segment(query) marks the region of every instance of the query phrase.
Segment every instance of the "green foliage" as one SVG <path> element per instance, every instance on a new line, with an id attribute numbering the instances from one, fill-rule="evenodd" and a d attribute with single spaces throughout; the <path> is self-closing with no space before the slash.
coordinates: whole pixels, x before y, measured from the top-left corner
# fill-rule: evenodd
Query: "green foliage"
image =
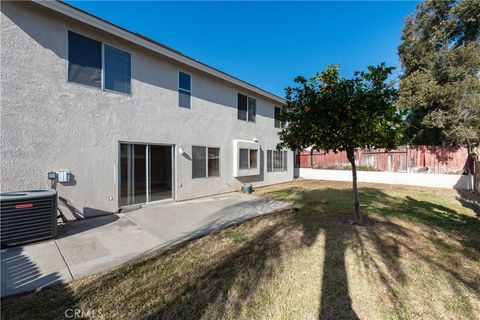
<path id="1" fill-rule="evenodd" d="M 418 5 L 415 13 L 406 20 L 402 38 L 403 42 L 398 49 L 404 73 L 400 81 L 398 106 L 406 111 L 407 131 L 407 142 L 418 144 L 465 144 L 480 141 L 480 1 L 463 0 L 465 1 L 431 1 L 423 2 Z"/>
<path id="2" fill-rule="evenodd" d="M 338 66 L 329 65 L 323 72 L 312 77 L 308 81 L 303 77 L 299 76 L 294 80 L 299 86 L 286 88 L 286 102 L 285 111 L 282 115 L 282 121 L 288 124 L 280 133 L 281 142 L 278 147 L 298 150 L 310 147 L 316 150 L 347 151 L 352 151 L 358 148 L 382 148 L 391 149 L 396 147 L 402 135 L 402 115 L 394 105 L 398 93 L 391 83 L 386 82 L 393 69 L 382 64 L 378 66 L 369 66 L 367 72 L 356 72 L 353 79 L 340 78 Z"/>

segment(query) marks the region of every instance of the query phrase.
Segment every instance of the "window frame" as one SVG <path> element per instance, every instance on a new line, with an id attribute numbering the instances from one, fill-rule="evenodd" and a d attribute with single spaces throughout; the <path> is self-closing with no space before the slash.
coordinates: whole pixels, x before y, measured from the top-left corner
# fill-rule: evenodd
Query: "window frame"
<path id="1" fill-rule="evenodd" d="M 255 170 L 259 168 L 259 149 L 253 148 L 239 148 L 238 155 L 238 170 L 248 170 L 255 169 Z M 240 160 L 241 150 L 247 150 L 247 168 L 241 168 L 240 165 L 241 161 Z M 254 167 L 251 166 L 251 151 L 255 151 L 257 155 L 256 162 L 256 166 Z"/>
<path id="2" fill-rule="evenodd" d="M 206 145 L 193 145 L 191 146 L 192 154 L 192 180 L 197 179 L 219 178 L 221 177 L 221 171 L 222 167 L 221 162 L 221 148 L 216 146 Z M 206 175 L 205 177 L 193 177 L 193 147 L 195 147 L 204 148 L 206 153 L 205 169 Z M 218 149 L 219 169 L 218 168 L 219 175 L 217 176 L 210 176 L 209 174 L 208 161 L 209 160 L 208 155 L 208 149 L 211 149 Z"/>
<path id="3" fill-rule="evenodd" d="M 274 106 L 274 127 L 278 129 L 283 129 L 284 127 L 283 123 L 280 120 L 280 119 L 277 120 L 276 115 L 276 111 L 278 108 L 279 112 L 279 116 L 281 116 L 283 112 L 283 108 L 278 106 Z M 278 127 L 277 125 L 277 121 L 278 121 Z"/>
<path id="4" fill-rule="evenodd" d="M 206 167 L 207 165 L 207 178 L 220 178 L 221 176 L 221 149 L 220 147 L 206 146 L 207 156 Z M 218 149 L 218 176 L 211 176 L 209 173 L 209 153 L 209 149 Z"/>
<path id="5" fill-rule="evenodd" d="M 66 83 L 68 84 L 72 84 L 87 88 L 103 91 L 103 42 L 93 37 L 87 36 L 80 32 L 71 29 L 67 29 L 66 32 L 66 57 L 67 55 L 65 73 L 66 79 Z M 74 33 L 92 40 L 99 42 L 101 45 L 101 76 L 100 87 L 86 85 L 86 84 L 79 83 L 77 82 L 69 81 L 69 73 L 70 55 L 69 34 L 70 32 Z"/>
<path id="6" fill-rule="evenodd" d="M 178 71 L 177 69 L 177 94 L 178 92 L 177 99 L 177 107 L 188 109 L 192 109 L 192 93 L 193 89 L 192 84 L 193 83 L 192 78 L 192 74 L 191 74 L 179 69 Z M 190 91 L 188 91 L 182 88 L 180 88 L 180 73 L 182 73 L 188 75 L 190 78 Z M 187 92 L 189 93 L 189 105 L 188 107 L 182 106 L 180 106 L 180 91 Z"/>
<path id="7" fill-rule="evenodd" d="M 243 92 L 239 92 L 241 91 L 237 92 L 237 120 L 244 121 L 248 123 L 256 123 L 257 108 L 258 104 L 258 99 L 254 97 Z M 245 113 L 246 111 L 246 119 L 240 119 L 238 116 L 238 111 L 239 105 L 238 101 L 239 95 L 245 96 L 246 97 L 246 101 L 247 103 Z M 253 118 L 253 122 L 251 119 L 250 121 L 249 110 L 249 103 L 250 99 L 254 100 L 255 102 L 255 112 Z"/>
<path id="8" fill-rule="evenodd" d="M 102 41 L 102 74 L 102 90 L 106 92 L 121 94 L 128 96 L 132 96 L 133 92 L 132 71 L 133 71 L 132 56 L 131 52 L 119 48 L 108 43 L 106 43 Z M 127 93 L 113 90 L 105 88 L 105 46 L 108 46 L 112 48 L 129 54 L 130 58 L 130 93 Z"/>
<path id="9" fill-rule="evenodd" d="M 73 29 L 67 28 L 66 31 L 66 54 L 67 58 L 65 62 L 66 64 L 65 73 L 66 79 L 66 83 L 80 86 L 86 88 L 112 93 L 119 94 L 126 96 L 133 97 L 134 88 L 132 79 L 133 79 L 133 55 L 131 51 L 122 49 L 108 42 L 103 41 L 82 32 Z M 68 69 L 70 59 L 69 54 L 69 32 L 75 33 L 79 35 L 101 43 L 101 87 L 95 87 L 75 82 L 69 81 L 69 67 Z M 106 89 L 104 85 L 105 73 L 105 59 L 104 46 L 107 45 L 115 49 L 128 53 L 130 56 L 130 92 L 129 94 L 117 91 Z"/>
<path id="10" fill-rule="evenodd" d="M 273 150 L 269 149 L 271 150 L 267 150 L 267 173 L 288 172 L 288 150 Z M 275 159 L 279 154 L 281 155 L 280 159 L 276 159 L 281 163 L 280 169 L 281 168 L 279 171 L 278 166 L 274 166 Z"/>

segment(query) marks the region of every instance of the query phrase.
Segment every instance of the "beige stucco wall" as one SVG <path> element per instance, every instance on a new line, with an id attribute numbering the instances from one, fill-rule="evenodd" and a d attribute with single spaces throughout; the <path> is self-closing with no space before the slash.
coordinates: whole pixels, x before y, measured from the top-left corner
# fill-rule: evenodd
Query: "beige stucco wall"
<path id="1" fill-rule="evenodd" d="M 59 195 L 67 199 L 79 214 L 90 215 L 118 210 L 118 141 L 171 144 L 191 155 L 192 144 L 221 147 L 221 178 L 191 179 L 191 160 L 176 152 L 175 199 L 182 200 L 236 190 L 246 181 L 261 185 L 290 181 L 293 177 L 293 154 L 289 151 L 288 172 L 266 173 L 266 149 L 275 149 L 278 138 L 273 119 L 275 103 L 257 96 L 257 111 L 256 124 L 237 120 L 237 92 L 251 94 L 224 81 L 190 69 L 145 49 L 30 3 L 1 3 L 1 190 L 6 191 L 49 187 L 47 172 L 68 169 L 74 176 L 74 184 L 58 186 Z M 71 30 L 130 52 L 132 56 L 132 96 L 114 93 L 66 82 L 67 30 Z M 238 179 L 233 177 L 233 139 L 250 140 L 254 137 L 258 139 L 263 151 L 260 176 Z M 178 69 L 192 74 L 192 109 L 178 108 L 177 80 Z"/>

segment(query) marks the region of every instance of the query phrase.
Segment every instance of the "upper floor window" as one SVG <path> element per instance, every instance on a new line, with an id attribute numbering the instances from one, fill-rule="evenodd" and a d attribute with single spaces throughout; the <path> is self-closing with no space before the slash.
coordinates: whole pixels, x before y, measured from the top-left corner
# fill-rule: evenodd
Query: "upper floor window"
<path id="1" fill-rule="evenodd" d="M 131 54 L 121 50 L 107 45 L 103 45 L 103 66 L 102 63 L 102 43 L 70 31 L 68 31 L 68 81 L 94 87 L 97 87 L 106 90 L 130 94 L 131 92 Z M 104 72 L 102 77 L 102 67 Z"/>
<path id="2" fill-rule="evenodd" d="M 191 106 L 191 77 L 189 74 L 179 71 L 179 82 L 178 86 L 179 98 L 179 106 L 181 107 L 190 108 Z"/>
<path id="3" fill-rule="evenodd" d="M 131 94 L 131 57 L 129 53 L 113 47 L 104 44 L 104 62 L 105 66 L 104 75 L 104 89 L 123 93 L 127 94 Z"/>
<path id="4" fill-rule="evenodd" d="M 68 31 L 68 81 L 78 83 L 84 85 L 101 88 L 102 86 L 101 76 L 102 72 L 102 46 L 101 42 L 88 38 L 70 31 Z"/>
<path id="5" fill-rule="evenodd" d="M 247 96 L 239 93 L 238 96 L 237 111 L 237 115 L 238 119 L 247 121 L 251 122 L 255 122 L 256 112 L 256 99 Z"/>
<path id="6" fill-rule="evenodd" d="M 282 111 L 283 110 L 279 107 L 274 106 L 274 124 L 275 128 L 281 128 L 282 126 L 282 122 L 281 124 L 280 118 Z"/>

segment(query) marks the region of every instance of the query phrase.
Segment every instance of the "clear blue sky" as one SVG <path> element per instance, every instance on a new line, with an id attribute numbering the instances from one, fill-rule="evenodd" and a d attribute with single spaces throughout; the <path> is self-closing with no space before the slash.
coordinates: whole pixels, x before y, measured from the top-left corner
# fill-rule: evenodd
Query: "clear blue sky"
<path id="1" fill-rule="evenodd" d="M 200 61 L 278 95 L 284 96 L 284 88 L 292 84 L 296 75 L 310 76 L 331 64 L 339 64 L 343 76 L 351 76 L 355 70 L 362 70 L 368 65 L 385 62 L 389 65 L 399 67 L 397 51 L 404 20 L 415 8 L 416 2 L 229 2 L 152 2 L 100 1 L 95 2 L 67 1 L 73 5 L 134 32 L 140 33 Z"/>

